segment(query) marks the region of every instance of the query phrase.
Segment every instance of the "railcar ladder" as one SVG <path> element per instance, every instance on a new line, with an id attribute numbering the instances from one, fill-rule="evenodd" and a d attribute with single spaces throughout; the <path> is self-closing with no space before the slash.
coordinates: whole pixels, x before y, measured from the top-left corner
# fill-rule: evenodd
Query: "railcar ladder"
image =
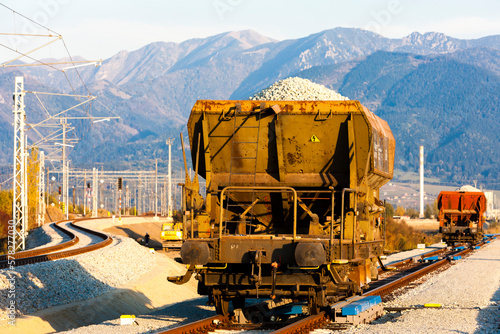
<path id="1" fill-rule="evenodd" d="M 233 131 L 231 149 L 230 167 L 229 176 L 229 185 L 232 185 L 235 176 L 240 175 L 249 175 L 248 171 L 243 173 L 235 170 L 235 165 L 244 161 L 253 161 L 253 179 L 251 183 L 246 185 L 256 187 L 257 158 L 259 146 L 260 126 L 261 116 L 262 112 L 265 108 L 265 103 L 261 103 L 259 111 L 254 111 L 243 114 L 241 110 L 241 104 L 237 103 L 235 106 L 234 117 Z M 245 154 L 235 154 L 235 148 L 242 144 L 248 147 L 254 147 L 255 151 L 253 156 L 242 156 Z M 245 139 L 236 140 L 236 133 L 243 129 L 247 129 L 254 130 Z M 253 191 L 251 201 L 250 220 L 252 220 L 254 215 L 253 206 L 255 204 L 256 196 L 255 190 Z M 227 217 L 230 207 L 241 207 L 241 204 L 230 204 L 229 197 L 226 201 L 226 221 L 228 221 L 228 217 Z M 256 117 L 256 125 L 245 125 L 252 117 Z M 241 123 L 237 121 L 241 119 Z"/>

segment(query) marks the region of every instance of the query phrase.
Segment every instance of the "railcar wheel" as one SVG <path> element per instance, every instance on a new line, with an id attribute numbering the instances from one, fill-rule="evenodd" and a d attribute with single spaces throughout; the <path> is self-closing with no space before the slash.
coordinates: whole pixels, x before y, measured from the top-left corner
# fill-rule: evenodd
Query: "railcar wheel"
<path id="1" fill-rule="evenodd" d="M 214 296 L 215 305 L 216 311 L 217 314 L 224 315 L 228 315 L 229 313 L 229 300 L 223 297 L 224 296 L 217 295 L 219 296 Z"/>
<path id="2" fill-rule="evenodd" d="M 236 297 L 232 299 L 233 308 L 236 309 L 243 309 L 245 306 L 245 297 Z"/>

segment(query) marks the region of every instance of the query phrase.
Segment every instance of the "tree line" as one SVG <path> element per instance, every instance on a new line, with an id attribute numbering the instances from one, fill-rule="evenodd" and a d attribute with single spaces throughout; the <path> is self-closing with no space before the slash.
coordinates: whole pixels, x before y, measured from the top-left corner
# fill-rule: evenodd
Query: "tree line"
<path id="1" fill-rule="evenodd" d="M 40 166 L 39 159 L 39 150 L 36 148 L 32 148 L 27 159 L 27 166 L 26 170 L 27 176 L 27 213 L 28 223 L 27 230 L 31 230 L 37 226 L 37 209 L 39 193 L 38 195 L 39 171 Z M 12 220 L 13 214 L 13 190 L 11 189 L 0 191 L 0 239 L 5 240 L 8 236 L 8 231 L 9 221 Z"/>

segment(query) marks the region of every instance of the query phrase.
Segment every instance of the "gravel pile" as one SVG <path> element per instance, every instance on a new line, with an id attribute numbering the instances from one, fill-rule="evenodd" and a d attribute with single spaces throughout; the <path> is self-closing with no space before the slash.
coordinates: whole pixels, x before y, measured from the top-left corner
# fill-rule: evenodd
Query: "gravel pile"
<path id="1" fill-rule="evenodd" d="M 272 100 L 295 101 L 330 100 L 349 100 L 348 98 L 343 96 L 338 93 L 323 86 L 312 82 L 309 80 L 297 77 L 291 77 L 277 82 L 269 87 L 254 95 L 249 98 L 251 100 Z"/>
<path id="2" fill-rule="evenodd" d="M 8 279 L 15 278 L 15 291 L 16 311 L 19 315 L 32 313 L 49 307 L 92 298 L 140 277 L 151 270 L 155 265 L 155 256 L 146 248 L 141 246 L 131 239 L 117 236 L 111 245 L 102 249 L 73 257 L 47 262 L 17 267 L 14 271 L 0 270 L 0 319 L 5 320 L 7 304 L 9 300 L 7 295 L 9 284 Z"/>

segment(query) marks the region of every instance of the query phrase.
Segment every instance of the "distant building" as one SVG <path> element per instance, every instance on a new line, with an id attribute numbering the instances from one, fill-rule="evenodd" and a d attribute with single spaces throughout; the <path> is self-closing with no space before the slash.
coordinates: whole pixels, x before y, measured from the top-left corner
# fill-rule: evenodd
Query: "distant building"
<path id="1" fill-rule="evenodd" d="M 487 201 L 487 207 L 486 212 L 485 214 L 487 219 L 495 219 L 499 217 L 499 210 L 496 209 L 495 201 L 496 203 L 496 198 L 495 194 L 491 191 L 484 191 L 485 196 Z"/>
<path id="2" fill-rule="evenodd" d="M 487 206 L 486 210 L 485 215 L 487 219 L 498 219 L 500 216 L 500 210 L 497 209 L 496 202 L 497 201 L 496 196 L 493 191 L 483 191 L 474 187 L 470 185 L 465 185 L 455 190 L 457 191 L 476 192 L 480 192 L 482 191 L 485 195 L 487 202 Z"/>

